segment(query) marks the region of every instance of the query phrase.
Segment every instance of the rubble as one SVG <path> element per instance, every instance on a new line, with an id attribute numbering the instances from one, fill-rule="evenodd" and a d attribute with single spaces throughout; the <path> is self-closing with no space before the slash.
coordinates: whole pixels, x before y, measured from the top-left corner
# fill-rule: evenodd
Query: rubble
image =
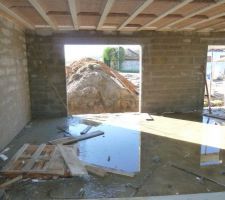
<path id="1" fill-rule="evenodd" d="M 105 64 L 99 61 L 90 58 L 86 58 L 75 62 L 70 65 L 71 70 L 67 74 L 67 83 L 68 105 L 68 110 L 69 114 L 75 114 L 98 113 L 104 113 L 111 112 L 109 113 L 120 112 L 133 112 L 138 111 L 138 92 L 134 84 L 129 81 L 121 75 L 116 71 L 110 68 Z"/>

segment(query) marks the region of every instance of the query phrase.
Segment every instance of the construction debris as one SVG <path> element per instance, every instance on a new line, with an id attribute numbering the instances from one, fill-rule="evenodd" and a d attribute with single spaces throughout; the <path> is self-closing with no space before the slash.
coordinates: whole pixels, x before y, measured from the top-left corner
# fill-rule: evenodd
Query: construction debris
<path id="1" fill-rule="evenodd" d="M 70 71 L 67 75 L 67 83 L 68 105 L 68 110 L 69 114 L 101 113 L 126 112 L 133 112 L 138 111 L 138 92 L 134 84 L 129 81 L 124 77 L 114 70 L 110 68 L 102 62 L 90 58 L 85 58 L 75 62 L 70 65 Z"/>
<path id="2" fill-rule="evenodd" d="M 90 125 L 88 125 L 84 130 L 80 132 L 81 135 L 85 134 L 93 127 Z"/>
<path id="3" fill-rule="evenodd" d="M 20 175 L 16 177 L 7 181 L 0 185 L 0 188 L 6 188 L 19 181 L 23 179 L 23 177 L 24 176 Z"/>
<path id="4" fill-rule="evenodd" d="M 21 175 L 25 178 L 29 177 L 30 178 L 50 178 L 54 176 L 61 176 L 66 177 L 70 176 L 66 167 L 64 164 L 63 160 L 55 145 L 48 145 L 44 144 L 40 145 L 36 145 L 24 144 L 17 152 L 1 171 L 0 173 L 8 177 L 15 177 Z"/>
<path id="5" fill-rule="evenodd" d="M 8 157 L 4 154 L 10 150 L 10 148 L 7 148 L 3 150 L 0 154 L 0 159 L 4 161 L 8 160 Z"/>
<path id="6" fill-rule="evenodd" d="M 57 145 L 58 148 L 66 164 L 70 171 L 70 174 L 73 176 L 82 175 L 86 175 L 88 174 L 87 171 L 80 160 L 78 159 L 77 154 L 77 153 L 73 147 L 72 148 L 67 146 Z"/>
<path id="7" fill-rule="evenodd" d="M 43 179 L 55 179 L 55 177 L 87 176 L 89 172 L 98 176 L 103 177 L 108 173 L 111 173 L 130 177 L 134 177 L 135 173 L 126 172 L 124 171 L 87 163 L 80 161 L 77 155 L 78 151 L 74 145 L 73 146 L 67 145 L 65 146 L 61 144 L 53 145 L 48 145 L 44 144 L 38 145 L 24 144 L 16 153 L 12 158 L 0 172 L 0 174 L 6 177 L 14 179 L 9 180 L 1 185 L 0 184 L 0 188 L 4 188 L 8 187 L 12 184 L 24 178 L 31 178 L 37 180 L 40 178 Z M 82 140 L 104 134 L 103 132 L 99 131 L 94 132 L 79 136 L 76 138 L 72 138 L 74 142 Z M 60 140 L 64 139 L 68 140 L 68 136 L 67 138 L 63 138 Z"/>
<path id="8" fill-rule="evenodd" d="M 50 144 L 55 144 L 53 145 L 59 144 L 68 145 L 66 144 L 71 144 L 84 140 L 95 137 L 99 136 L 104 134 L 104 132 L 98 130 L 98 131 L 91 132 L 84 135 L 82 135 L 74 137 L 66 137 L 53 140 L 48 142 Z"/>
<path id="9" fill-rule="evenodd" d="M 109 168 L 110 167 L 105 167 L 93 164 L 85 163 L 84 161 L 84 164 L 87 170 L 90 171 L 90 172 L 100 176 L 103 176 L 104 173 L 104 175 L 108 173 L 109 173 L 125 176 L 130 177 L 134 177 L 136 174 L 133 172 L 127 172 L 122 170 Z M 95 172 L 96 169 L 98 169 L 98 172 Z"/>
<path id="10" fill-rule="evenodd" d="M 61 132 L 63 132 L 67 135 L 71 135 L 71 133 L 65 129 L 61 127 L 57 127 L 57 129 Z"/>
<path id="11" fill-rule="evenodd" d="M 85 165 L 86 170 L 90 173 L 98 176 L 103 177 L 107 174 L 107 171 L 98 167 L 91 165 Z"/>
<path id="12" fill-rule="evenodd" d="M 6 155 L 2 154 L 0 154 L 0 159 L 4 161 L 8 160 L 8 157 Z"/>

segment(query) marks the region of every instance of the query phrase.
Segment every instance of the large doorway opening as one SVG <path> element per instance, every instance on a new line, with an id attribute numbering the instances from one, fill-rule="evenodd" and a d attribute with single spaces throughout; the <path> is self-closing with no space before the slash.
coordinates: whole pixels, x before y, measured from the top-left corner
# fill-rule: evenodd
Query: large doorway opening
<path id="1" fill-rule="evenodd" d="M 141 46 L 137 45 L 64 45 L 66 67 L 65 68 L 66 75 L 68 115 L 77 114 L 86 114 L 109 113 L 134 112 L 138 112 L 140 107 L 141 65 Z"/>
<path id="2" fill-rule="evenodd" d="M 205 93 L 204 106 L 209 108 L 210 113 L 211 113 L 213 109 L 214 112 L 220 111 L 219 112 L 224 110 L 225 102 L 225 46 L 219 45 L 210 45 L 208 48 L 207 58 L 206 77 L 206 88 Z"/>
<path id="3" fill-rule="evenodd" d="M 223 107 L 224 105 L 225 84 L 225 46 L 217 45 L 218 46 L 212 45 L 208 47 L 207 61 L 206 74 L 206 78 L 208 87 L 208 91 L 210 98 L 210 102 L 212 107 Z M 205 102 L 205 106 L 208 106 L 208 101 L 206 98 Z M 207 97 L 207 91 L 205 91 Z"/>

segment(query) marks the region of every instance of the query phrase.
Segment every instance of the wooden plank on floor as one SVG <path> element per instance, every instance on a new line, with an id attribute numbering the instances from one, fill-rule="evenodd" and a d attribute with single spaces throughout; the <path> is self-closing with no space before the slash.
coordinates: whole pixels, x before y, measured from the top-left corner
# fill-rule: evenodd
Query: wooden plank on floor
<path id="1" fill-rule="evenodd" d="M 61 138 L 49 141 L 48 143 L 54 145 L 60 144 L 64 144 L 72 141 L 73 142 L 74 141 L 74 137 L 64 137 L 62 138 Z"/>
<path id="2" fill-rule="evenodd" d="M 133 172 L 128 172 L 118 169 L 113 169 L 108 167 L 100 166 L 95 164 L 91 164 L 86 162 L 83 162 L 87 170 L 89 171 L 90 168 L 91 170 L 91 168 L 96 170 L 97 168 L 100 172 L 101 171 L 102 174 L 105 173 L 104 176 L 107 173 L 111 173 L 115 174 L 120 175 L 131 177 L 133 177 L 137 174 Z"/>
<path id="3" fill-rule="evenodd" d="M 32 156 L 31 158 L 27 163 L 22 169 L 22 171 L 27 171 L 31 170 L 31 169 L 35 163 L 38 157 L 39 157 L 46 145 L 47 144 L 41 144 Z"/>
<path id="4" fill-rule="evenodd" d="M 8 187 L 14 183 L 15 183 L 23 179 L 23 176 L 21 175 L 18 176 L 12 179 L 7 181 L 0 185 L 0 188 L 4 188 Z"/>
<path id="5" fill-rule="evenodd" d="M 102 177 L 103 177 L 107 174 L 107 170 L 106 172 L 105 170 L 95 166 L 91 165 L 85 165 L 86 170 L 92 174 Z"/>
<path id="6" fill-rule="evenodd" d="M 99 136 L 104 134 L 104 132 L 102 131 L 97 130 L 97 131 L 90 132 L 83 135 L 81 135 L 74 137 L 66 137 L 50 141 L 49 142 L 49 143 L 54 145 L 59 144 L 65 144 L 63 145 L 71 144 L 84 140 Z"/>
<path id="7" fill-rule="evenodd" d="M 82 175 L 86 175 L 88 174 L 87 171 L 81 161 L 78 159 L 77 154 L 77 153 L 74 148 L 69 147 L 61 145 L 57 145 L 58 148 L 60 152 L 61 153 L 64 160 L 69 169 L 72 176 Z"/>
<path id="8" fill-rule="evenodd" d="M 98 167 L 106 171 L 106 172 L 115 174 L 120 175 L 131 177 L 134 177 L 135 175 L 135 173 L 131 172 L 126 172 L 122 170 L 109 168 L 108 167 L 98 166 L 96 167 Z"/>
<path id="9" fill-rule="evenodd" d="M 22 155 L 29 145 L 30 144 L 24 144 L 16 153 L 15 155 L 14 153 L 14 155 L 8 163 L 9 164 L 5 164 L 7 165 L 1 170 L 4 171 L 9 170 L 14 167 L 14 162 Z"/>
<path id="10" fill-rule="evenodd" d="M 77 136 L 75 139 L 76 139 L 76 142 L 88 139 L 99 136 L 104 134 L 104 132 L 99 130 L 91 132 L 90 132 L 84 135 Z"/>
<path id="11" fill-rule="evenodd" d="M 93 127 L 90 125 L 88 125 L 84 130 L 80 132 L 81 135 L 85 134 Z"/>

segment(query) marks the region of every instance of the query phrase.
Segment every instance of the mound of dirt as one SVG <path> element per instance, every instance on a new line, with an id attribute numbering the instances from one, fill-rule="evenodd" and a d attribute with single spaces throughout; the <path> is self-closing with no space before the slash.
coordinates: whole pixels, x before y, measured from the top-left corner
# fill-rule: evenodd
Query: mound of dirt
<path id="1" fill-rule="evenodd" d="M 110 112 L 133 112 L 138 111 L 138 93 L 134 85 L 116 71 L 110 68 L 102 62 L 90 58 L 86 58 L 75 62 L 71 64 L 69 73 L 67 73 L 67 83 L 68 105 L 68 110 L 69 114 L 101 113 Z"/>

